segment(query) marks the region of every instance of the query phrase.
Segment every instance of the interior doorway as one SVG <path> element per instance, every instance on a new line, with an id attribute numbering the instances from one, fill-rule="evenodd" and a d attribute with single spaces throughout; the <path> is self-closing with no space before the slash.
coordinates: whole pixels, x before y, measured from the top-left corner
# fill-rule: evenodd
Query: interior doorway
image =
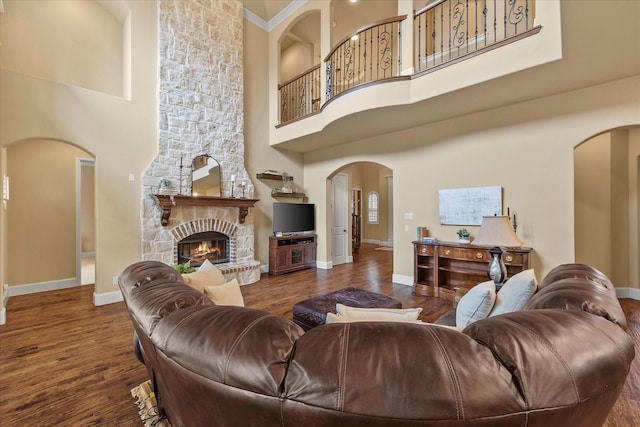
<path id="1" fill-rule="evenodd" d="M 95 196 L 94 192 L 95 184 L 95 160 L 91 158 L 84 158 L 78 157 L 76 160 L 76 277 L 80 277 L 80 285 L 86 285 L 95 284 Z"/>
<path id="2" fill-rule="evenodd" d="M 79 204 L 77 195 L 80 191 L 79 171 L 82 163 L 93 163 L 93 155 L 73 144 L 48 138 L 36 138 L 9 144 L 6 149 L 7 175 L 11 181 L 11 197 L 6 204 L 7 246 L 13 249 L 7 253 L 7 265 L 12 266 L 7 272 L 7 297 L 72 287 L 81 285 L 82 271 L 78 238 Z M 92 182 L 86 187 L 92 194 L 95 188 Z M 93 210 L 85 219 L 96 220 Z M 38 255 L 38 268 L 34 268 L 34 255 Z M 96 204 L 92 201 L 88 204 L 92 207 Z"/>
<path id="3" fill-rule="evenodd" d="M 347 189 L 345 193 L 347 204 L 344 208 L 344 214 L 348 223 L 344 230 L 348 230 L 348 235 L 344 242 L 350 246 L 346 248 L 347 262 L 355 262 L 362 245 L 370 244 L 376 246 L 378 250 L 392 251 L 393 241 L 393 170 L 381 164 L 372 162 L 356 162 L 344 166 L 334 172 L 333 177 L 340 174 L 345 176 Z M 372 216 L 369 207 L 369 197 L 372 193 L 376 196 L 376 214 Z M 334 238 L 332 227 L 331 243 L 332 251 L 336 244 L 343 244 L 342 240 L 338 243 Z M 330 215 L 335 216 L 336 202 L 333 202 Z M 332 197 L 335 197 L 333 184 L 335 178 L 331 178 L 332 190 Z"/>
<path id="4" fill-rule="evenodd" d="M 352 252 L 354 255 L 359 253 L 362 242 L 362 189 L 356 188 L 352 188 L 351 193 L 351 230 Z"/>
<path id="5" fill-rule="evenodd" d="M 347 175 L 343 173 L 338 173 L 332 179 L 332 224 L 331 228 L 332 244 L 332 265 L 336 266 L 342 264 L 347 263 L 348 245 L 349 247 L 348 231 L 351 227 L 348 227 L 348 206 Z"/>
<path id="6" fill-rule="evenodd" d="M 592 265 L 608 276 L 616 286 L 637 288 L 640 276 L 640 267 L 638 262 L 640 250 L 640 198 L 639 194 L 640 178 L 640 126 L 610 130 L 594 136 L 583 142 L 574 149 L 574 232 L 575 262 Z"/>

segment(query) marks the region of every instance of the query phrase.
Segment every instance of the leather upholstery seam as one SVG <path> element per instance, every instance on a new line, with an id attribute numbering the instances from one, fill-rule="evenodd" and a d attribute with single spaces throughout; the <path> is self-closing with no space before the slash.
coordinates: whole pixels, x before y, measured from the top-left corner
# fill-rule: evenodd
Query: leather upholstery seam
<path id="1" fill-rule="evenodd" d="M 197 313 L 200 311 L 194 311 L 189 314 L 183 318 L 178 321 L 171 329 L 171 330 L 166 332 L 164 341 L 162 339 L 162 348 L 167 349 L 169 340 L 172 336 L 177 328 L 179 328 L 182 324 L 188 320 Z M 164 316 L 158 320 L 155 325 L 149 333 L 149 338 L 152 339 L 153 332 L 155 331 L 156 327 L 160 322 L 168 316 Z M 173 312 L 177 312 L 177 310 Z M 152 342 L 153 344 L 153 339 Z"/>
<path id="2" fill-rule="evenodd" d="M 549 341 L 535 331 L 526 326 L 516 322 L 514 322 L 532 335 L 534 339 L 549 350 L 553 354 L 564 369 L 570 379 L 574 394 L 575 404 L 580 404 L 580 397 L 577 385 L 575 379 L 572 374 L 569 368 L 564 359 L 554 348 Z"/>
<path id="3" fill-rule="evenodd" d="M 223 383 L 227 385 L 228 375 L 228 371 L 232 356 L 239 345 L 241 341 L 248 333 L 252 329 L 259 323 L 265 319 L 273 315 L 266 315 L 256 319 L 246 326 L 242 331 L 234 340 L 224 361 L 224 366 Z"/>
<path id="4" fill-rule="evenodd" d="M 339 370 L 338 387 L 336 399 L 336 410 L 344 411 L 344 398 L 346 386 L 346 379 L 347 361 L 348 353 L 347 349 L 348 345 L 350 330 L 350 324 L 345 324 L 343 337 L 341 349 Z"/>
<path id="5" fill-rule="evenodd" d="M 456 407 L 456 414 L 458 419 L 465 419 L 464 410 L 464 406 L 462 401 L 461 392 L 461 388 L 459 380 L 455 372 L 453 364 L 445 347 L 440 339 L 436 333 L 431 329 L 431 328 L 427 328 L 428 332 L 432 335 L 436 344 L 442 355 L 447 367 L 454 390 Z"/>

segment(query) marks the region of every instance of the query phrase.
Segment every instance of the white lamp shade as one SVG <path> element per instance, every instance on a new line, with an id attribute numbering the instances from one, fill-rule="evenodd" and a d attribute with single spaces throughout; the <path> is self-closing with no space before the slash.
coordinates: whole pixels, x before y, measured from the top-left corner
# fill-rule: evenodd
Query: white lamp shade
<path id="1" fill-rule="evenodd" d="M 481 227 L 476 238 L 473 240 L 473 244 L 478 245 L 509 247 L 519 247 L 523 245 L 523 243 L 518 237 L 512 227 L 507 216 L 484 216 Z"/>

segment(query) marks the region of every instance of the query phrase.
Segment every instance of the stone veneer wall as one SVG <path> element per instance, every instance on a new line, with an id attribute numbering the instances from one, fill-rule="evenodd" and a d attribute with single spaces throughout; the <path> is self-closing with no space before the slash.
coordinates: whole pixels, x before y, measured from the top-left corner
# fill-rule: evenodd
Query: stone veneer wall
<path id="1" fill-rule="evenodd" d="M 180 188 L 181 164 L 188 166 L 197 154 L 208 153 L 221 164 L 222 197 L 231 197 L 230 176 L 235 174 L 236 182 L 247 181 L 246 197 L 253 197 L 253 186 L 244 167 L 243 108 L 243 6 L 238 0 L 160 0 L 158 4 L 159 118 L 159 153 L 142 177 L 143 193 L 142 248 L 144 260 L 157 260 L 170 264 L 175 263 L 174 250 L 177 236 L 185 229 L 208 220 L 217 220 L 216 224 L 226 224 L 225 228 L 234 230 L 234 235 L 230 237 L 235 248 L 235 259 L 231 264 L 221 268 L 228 278 L 237 277 L 242 284 L 259 281 L 259 263 L 254 260 L 253 216 L 251 207 L 243 225 L 238 223 L 238 208 L 222 208 L 202 207 L 174 208 L 167 227 L 160 226 L 160 211 L 152 196 L 162 178 L 169 178 Z M 190 194 L 190 168 L 183 167 L 182 194 Z M 238 277 L 237 271 L 244 271 L 243 277 Z"/>

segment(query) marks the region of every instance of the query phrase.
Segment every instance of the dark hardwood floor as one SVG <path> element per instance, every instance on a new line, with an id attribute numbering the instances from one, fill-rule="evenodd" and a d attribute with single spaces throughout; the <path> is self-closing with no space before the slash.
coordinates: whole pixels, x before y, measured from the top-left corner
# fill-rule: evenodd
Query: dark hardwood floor
<path id="1" fill-rule="evenodd" d="M 7 324 L 0 326 L 0 426 L 141 426 L 129 389 L 147 379 L 146 369 L 133 356 L 131 341 L 133 329 L 123 302 L 99 307 L 92 306 L 93 285 L 76 288 L 12 297 L 7 304 Z M 354 263 L 337 266 L 330 270 L 307 270 L 275 277 L 264 275 L 258 283 L 241 287 L 246 305 L 291 318 L 293 303 L 348 286 L 359 287 L 392 296 L 401 301 L 404 307 L 423 307 L 422 320 L 432 321 L 450 309 L 451 302 L 443 299 L 413 295 L 409 286 L 391 284 L 392 252 L 374 250 L 372 246 L 366 244 Z M 621 396 L 612 411 L 605 426 L 628 427 L 640 425 L 640 357 L 635 358 L 631 372 Z M 621 303 L 627 315 L 637 354 L 640 355 L 640 301 L 622 299 Z"/>

